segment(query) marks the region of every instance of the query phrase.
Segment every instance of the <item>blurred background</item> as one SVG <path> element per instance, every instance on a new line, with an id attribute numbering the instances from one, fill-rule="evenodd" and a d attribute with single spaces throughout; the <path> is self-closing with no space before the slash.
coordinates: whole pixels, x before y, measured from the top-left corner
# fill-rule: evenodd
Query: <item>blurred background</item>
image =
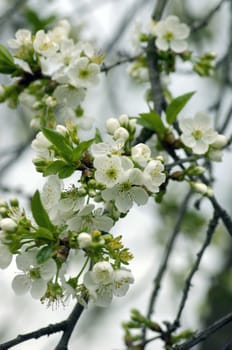
<path id="1" fill-rule="evenodd" d="M 162 258 L 163 251 L 171 234 L 178 215 L 179 207 L 189 189 L 182 184 L 174 183 L 160 206 L 151 201 L 143 208 L 134 207 L 126 218 L 117 223 L 112 232 L 123 235 L 124 244 L 129 247 L 135 257 L 131 264 L 131 268 L 135 277 L 135 282 L 126 297 L 114 299 L 110 307 L 106 309 L 90 306 L 82 316 L 71 339 L 70 349 L 107 350 L 124 350 L 122 322 L 128 320 L 131 308 L 137 308 L 142 312 L 146 313 L 149 297 L 152 290 L 152 282 Z M 113 64 L 122 57 L 134 54 L 131 39 L 137 22 L 141 22 L 143 27 L 147 28 L 156 0 L 130 0 L 53 0 L 0 0 L 0 42 L 5 45 L 18 28 L 26 28 L 35 31 L 42 28 L 50 28 L 61 18 L 69 19 L 73 27 L 73 34 L 94 42 L 96 47 L 106 54 L 106 65 Z M 192 116 L 198 111 L 208 111 L 214 119 L 217 128 L 222 128 L 226 122 L 226 135 L 231 136 L 230 118 L 232 111 L 231 87 L 232 27 L 232 1 L 206 0 L 202 2 L 195 0 L 169 0 L 165 13 L 178 15 L 181 20 L 194 28 L 210 15 L 205 26 L 193 32 L 190 38 L 190 48 L 199 54 L 210 51 L 217 53 L 217 67 L 215 75 L 209 78 L 201 78 L 190 71 L 188 64 L 178 63 L 177 72 L 169 75 L 170 91 L 176 96 L 192 91 L 198 91 L 181 114 Z M 219 226 L 214 238 L 203 259 L 200 270 L 195 276 L 186 308 L 183 315 L 182 324 L 185 328 L 197 329 L 203 328 L 231 310 L 232 281 L 231 276 L 231 239 L 223 226 Z M 0 112 L 0 198 L 7 199 L 17 196 L 27 209 L 29 200 L 36 188 L 41 188 L 45 180 L 35 170 L 31 161 L 33 154 L 30 145 L 33 135 L 29 125 L 31 115 L 26 105 L 12 110 L 5 104 L 1 104 Z M 207 224 L 211 214 L 211 209 L 206 202 L 202 202 L 198 211 L 195 207 L 195 201 L 200 197 L 194 197 L 189 206 L 172 254 L 168 272 L 165 277 L 154 317 L 156 321 L 172 321 L 175 316 L 185 278 L 204 239 Z M 84 104 L 86 115 L 95 119 L 95 125 L 102 129 L 107 118 L 116 117 L 123 113 L 133 116 L 148 110 L 144 98 L 148 84 L 137 84 L 126 73 L 129 64 L 123 64 L 102 75 L 100 85 L 90 90 Z M 66 305 L 59 305 L 48 308 L 28 296 L 22 297 L 15 296 L 11 288 L 11 281 L 17 271 L 13 263 L 10 268 L 0 272 L 1 297 L 0 302 L 0 343 L 19 335 L 67 318 L 74 305 L 71 301 Z M 222 206 L 231 214 L 232 210 L 231 182 L 232 154 L 226 151 L 222 163 L 214 163 L 213 171 L 215 194 Z M 23 343 L 14 348 L 20 350 L 34 349 L 42 350 L 53 349 L 61 335 L 58 334 Z M 223 349 L 232 334 L 232 326 L 229 325 L 208 340 L 201 349 Z M 147 345 L 147 349 L 162 349 L 161 343 Z M 0 75 L 1 83 L 7 83 L 7 77 Z"/>

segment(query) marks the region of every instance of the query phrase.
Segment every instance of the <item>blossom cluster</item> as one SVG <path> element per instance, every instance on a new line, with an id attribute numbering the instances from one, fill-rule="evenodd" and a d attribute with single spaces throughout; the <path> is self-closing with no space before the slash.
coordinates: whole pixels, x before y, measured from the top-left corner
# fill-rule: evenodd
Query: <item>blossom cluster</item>
<path id="1" fill-rule="evenodd" d="M 38 129 L 42 126 L 54 127 L 57 118 L 63 119 L 75 119 L 79 118 L 80 127 L 88 128 L 89 122 L 81 118 L 84 113 L 81 106 L 86 94 L 86 89 L 97 84 L 99 80 L 100 67 L 103 57 L 97 54 L 92 44 L 88 42 L 78 40 L 76 43 L 70 36 L 71 24 L 66 20 L 61 20 L 54 28 L 48 31 L 40 30 L 34 34 L 30 31 L 26 29 L 19 29 L 16 33 L 14 38 L 8 40 L 8 45 L 12 50 L 15 61 L 20 68 L 19 73 L 22 77 L 19 85 L 23 87 L 22 91 L 15 86 L 14 100 L 17 93 L 17 99 L 14 103 L 20 102 L 24 108 L 27 107 L 34 115 L 31 122 L 31 126 Z M 6 98 L 12 107 L 13 103 L 7 87 L 3 87 L 2 96 L 5 88 Z"/>

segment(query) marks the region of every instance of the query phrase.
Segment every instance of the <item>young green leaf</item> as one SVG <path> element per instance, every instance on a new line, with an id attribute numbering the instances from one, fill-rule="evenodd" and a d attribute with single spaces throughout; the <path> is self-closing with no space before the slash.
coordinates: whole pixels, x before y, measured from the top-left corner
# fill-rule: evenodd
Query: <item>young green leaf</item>
<path id="1" fill-rule="evenodd" d="M 57 174 L 61 168 L 62 168 L 68 164 L 65 161 L 61 160 L 57 160 L 51 163 L 51 164 L 47 166 L 44 172 L 44 176 L 48 176 L 50 175 Z"/>
<path id="2" fill-rule="evenodd" d="M 59 169 L 58 174 L 59 178 L 64 179 L 62 178 L 66 178 L 72 175 L 75 170 L 72 166 L 66 165 Z"/>
<path id="3" fill-rule="evenodd" d="M 7 74 L 11 74 L 15 71 L 17 67 L 14 62 L 13 58 L 8 50 L 2 45 L 0 45 L 0 73 Z"/>
<path id="4" fill-rule="evenodd" d="M 154 111 L 152 111 L 148 113 L 144 113 L 140 114 L 141 118 L 137 121 L 140 125 L 144 126 L 144 127 L 154 131 L 161 136 L 163 136 L 166 130 L 166 129 L 162 121 L 161 116 Z"/>
<path id="5" fill-rule="evenodd" d="M 34 234 L 34 237 L 39 240 L 52 241 L 54 240 L 54 237 L 51 231 L 44 227 L 39 227 Z"/>
<path id="6" fill-rule="evenodd" d="M 87 151 L 91 144 L 93 143 L 94 139 L 89 139 L 91 140 L 84 141 L 79 144 L 73 151 L 73 161 L 78 161 L 82 156 L 85 151 Z"/>
<path id="7" fill-rule="evenodd" d="M 72 154 L 73 150 L 65 136 L 54 130 L 46 128 L 42 128 L 42 131 L 46 138 L 57 148 L 60 153 L 67 161 L 71 161 L 72 157 Z"/>
<path id="8" fill-rule="evenodd" d="M 195 93 L 196 92 L 191 92 L 183 95 L 179 96 L 172 101 L 168 106 L 166 112 L 166 118 L 167 122 L 171 125 L 175 122 L 176 118 L 181 111 L 185 106 L 190 99 Z"/>
<path id="9" fill-rule="evenodd" d="M 43 246 L 45 247 L 42 247 L 39 251 L 36 256 L 36 259 L 38 264 L 42 264 L 44 263 L 51 258 L 53 250 L 52 251 L 52 247 L 48 246 Z"/>
<path id="10" fill-rule="evenodd" d="M 48 215 L 42 204 L 40 196 L 38 189 L 33 196 L 31 202 L 31 208 L 33 216 L 35 220 L 38 225 L 46 228 L 51 231 L 55 228 L 54 227 L 50 220 Z"/>

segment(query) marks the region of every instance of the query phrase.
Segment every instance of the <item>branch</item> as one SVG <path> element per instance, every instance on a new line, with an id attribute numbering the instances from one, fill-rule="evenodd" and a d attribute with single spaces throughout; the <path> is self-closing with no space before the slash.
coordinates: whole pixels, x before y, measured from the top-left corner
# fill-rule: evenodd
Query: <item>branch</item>
<path id="1" fill-rule="evenodd" d="M 157 0 L 157 3 L 155 8 L 152 14 L 152 19 L 155 21 L 161 20 L 159 19 L 161 18 L 165 8 L 169 0 Z"/>
<path id="2" fill-rule="evenodd" d="M 55 333 L 63 331 L 63 335 L 60 341 L 55 350 L 68 350 L 67 345 L 75 326 L 77 322 L 80 317 L 83 310 L 83 306 L 77 303 L 67 320 L 65 320 L 55 324 L 49 325 L 38 330 L 28 333 L 20 335 L 13 339 L 4 343 L 0 344 L 0 350 L 6 350 L 14 346 L 29 340 L 33 339 L 37 339 L 41 337 L 46 335 L 48 336 Z"/>
<path id="3" fill-rule="evenodd" d="M 189 340 L 179 345 L 173 347 L 173 350 L 186 350 L 190 349 L 194 346 L 200 343 L 211 336 L 213 334 L 221 328 L 230 323 L 231 321 L 232 323 L 232 313 L 229 313 L 229 314 L 223 317 L 217 321 L 215 322 L 204 330 L 200 332 L 195 335 Z"/>
<path id="4" fill-rule="evenodd" d="M 170 239 L 167 244 L 163 257 L 162 261 L 159 267 L 158 271 L 154 280 L 154 288 L 151 295 L 147 314 L 147 318 L 150 319 L 151 316 L 154 311 L 154 308 L 155 304 L 159 291 L 161 287 L 161 283 L 163 279 L 165 273 L 167 269 L 168 262 L 173 251 L 174 244 L 178 235 L 179 234 L 182 222 L 187 210 L 189 201 L 191 197 L 193 191 L 189 191 L 185 197 L 179 211 L 177 220 L 172 233 Z M 143 331 L 142 343 L 145 344 L 147 343 L 146 338 L 146 332 L 147 328 L 145 327 L 144 326 Z"/>
<path id="5" fill-rule="evenodd" d="M 200 22 L 199 23 L 192 26 L 192 32 L 195 32 L 203 28 L 208 25 L 208 24 L 217 11 L 218 11 L 224 2 L 229 1 L 227 0 L 221 0 L 217 6 L 211 10 L 205 18 Z"/>
<path id="6" fill-rule="evenodd" d="M 55 333 L 59 332 L 65 329 L 67 321 L 62 321 L 62 322 L 47 326 L 35 331 L 28 333 L 20 335 L 19 335 L 15 338 L 9 341 L 2 344 L 0 344 L 0 350 L 6 350 L 12 347 L 28 340 L 35 339 L 37 339 L 41 337 L 46 335 L 48 336 Z"/>
<path id="7" fill-rule="evenodd" d="M 193 191 L 189 191 L 185 197 L 179 211 L 177 220 L 173 230 L 172 234 L 168 243 L 167 243 L 163 258 L 163 259 L 160 265 L 156 276 L 154 280 L 154 289 L 152 293 L 148 310 L 147 317 L 149 319 L 154 310 L 154 306 L 161 284 L 165 271 L 166 271 L 168 262 L 171 255 L 174 244 L 178 234 L 179 234 L 182 222 L 187 210 L 189 201 L 191 197 Z"/>
<path id="8" fill-rule="evenodd" d="M 208 197 L 212 204 L 214 208 L 214 209 L 218 216 L 220 216 L 220 217 L 224 224 L 229 234 L 232 236 L 232 222 L 231 218 L 226 211 L 226 210 L 221 207 L 217 200 L 213 195 L 212 197 Z"/>
<path id="9" fill-rule="evenodd" d="M 76 324 L 80 317 L 82 313 L 84 308 L 81 304 L 77 303 L 72 312 L 66 321 L 66 326 L 64 329 L 63 335 L 62 336 L 58 344 L 55 349 L 56 350 L 68 350 L 68 343 Z"/>
<path id="10" fill-rule="evenodd" d="M 197 254 L 197 258 L 185 282 L 185 285 L 183 291 L 182 297 L 177 314 L 175 321 L 173 323 L 172 328 L 171 326 L 172 331 L 176 330 L 180 325 L 180 320 L 182 313 L 187 301 L 191 286 L 192 280 L 199 267 L 202 258 L 204 254 L 206 249 L 209 245 L 218 223 L 219 218 L 219 214 L 215 211 L 213 217 L 209 223 L 205 240 L 202 247 L 198 253 Z"/>
<path id="11" fill-rule="evenodd" d="M 131 56 L 133 57 L 128 56 L 121 59 L 110 65 L 107 65 L 103 63 L 101 68 L 101 72 L 107 73 L 112 69 L 122 64 L 127 63 L 133 62 L 133 61 L 137 59 L 140 55 L 135 55 L 137 56 Z"/>

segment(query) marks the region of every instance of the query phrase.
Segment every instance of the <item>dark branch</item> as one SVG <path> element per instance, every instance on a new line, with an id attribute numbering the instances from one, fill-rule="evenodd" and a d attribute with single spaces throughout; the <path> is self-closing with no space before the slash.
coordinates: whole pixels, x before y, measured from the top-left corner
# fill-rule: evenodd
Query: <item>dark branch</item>
<path id="1" fill-rule="evenodd" d="M 182 315 L 182 313 L 186 304 L 190 290 L 192 284 L 192 280 L 199 267 L 202 258 L 204 254 L 206 249 L 209 245 L 218 223 L 219 218 L 219 214 L 215 211 L 213 217 L 209 223 L 205 240 L 203 243 L 202 247 L 198 253 L 197 258 L 189 274 L 186 279 L 181 300 L 175 320 L 172 327 L 171 328 L 172 330 L 176 330 L 180 325 L 180 319 Z"/>
<path id="2" fill-rule="evenodd" d="M 180 345 L 175 346 L 174 345 L 173 350 L 188 350 L 195 346 L 196 345 L 207 339 L 216 332 L 223 327 L 232 322 L 232 313 L 229 313 L 229 314 L 223 317 L 215 322 L 204 330 L 198 333 L 191 338 L 191 339 Z"/>
<path id="3" fill-rule="evenodd" d="M 222 5 L 224 3 L 229 0 L 221 0 L 218 5 L 211 10 L 208 14 L 202 21 L 198 23 L 193 26 L 192 27 L 192 32 L 195 32 L 203 28 L 208 25 L 210 21 L 212 18 L 220 8 Z"/>
<path id="4" fill-rule="evenodd" d="M 58 344 L 55 349 L 56 350 L 68 350 L 68 343 L 76 324 L 80 317 L 82 313 L 84 308 L 81 304 L 77 303 L 72 312 L 66 321 L 66 326 L 64 329 L 64 331 L 59 343 Z"/>
<path id="5" fill-rule="evenodd" d="M 148 307 L 147 318 L 151 319 L 150 318 L 154 310 L 155 303 L 159 292 L 164 275 L 167 269 L 168 263 L 169 260 L 177 237 L 180 231 L 181 226 L 182 222 L 187 210 L 189 201 L 191 197 L 192 192 L 190 190 L 185 197 L 179 211 L 177 220 L 170 238 L 166 246 L 166 248 L 160 265 L 158 271 L 154 280 L 154 288 L 151 295 L 149 305 Z M 146 344 L 146 327 L 144 327 L 143 332 L 143 341 L 142 339 L 143 344 Z"/>
<path id="6" fill-rule="evenodd" d="M 33 339 L 37 339 L 41 337 L 46 335 L 48 336 L 58 332 L 64 331 L 60 341 L 55 350 L 68 350 L 67 345 L 75 326 L 81 315 L 83 310 L 83 306 L 77 303 L 67 320 L 41 328 L 35 331 L 28 333 L 20 335 L 13 339 L 4 343 L 0 344 L 0 350 L 6 350 L 14 346 L 29 340 Z"/>

